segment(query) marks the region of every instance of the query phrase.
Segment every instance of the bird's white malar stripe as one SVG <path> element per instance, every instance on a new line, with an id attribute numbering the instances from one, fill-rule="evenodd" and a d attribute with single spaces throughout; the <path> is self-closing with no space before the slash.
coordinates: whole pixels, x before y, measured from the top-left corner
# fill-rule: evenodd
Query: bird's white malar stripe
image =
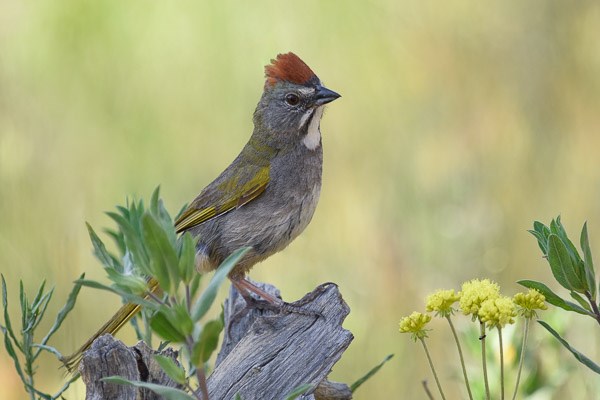
<path id="1" fill-rule="evenodd" d="M 313 118 L 310 120 L 307 134 L 302 141 L 305 146 L 310 150 L 315 150 L 320 144 L 321 139 L 320 126 L 320 121 L 322 117 L 324 109 L 324 106 L 320 106 L 315 110 Z"/>
<path id="2" fill-rule="evenodd" d="M 298 128 L 301 129 L 303 128 L 306 123 L 308 119 L 312 114 L 314 110 L 313 108 L 309 108 L 301 118 Z"/>

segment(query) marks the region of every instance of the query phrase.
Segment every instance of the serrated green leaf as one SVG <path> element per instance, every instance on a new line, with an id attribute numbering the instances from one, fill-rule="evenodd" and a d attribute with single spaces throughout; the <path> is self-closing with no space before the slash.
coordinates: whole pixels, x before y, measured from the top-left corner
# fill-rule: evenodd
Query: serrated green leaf
<path id="1" fill-rule="evenodd" d="M 350 387 L 351 392 L 354 393 L 356 389 L 369 379 L 381 369 L 385 363 L 387 363 L 392 357 L 393 359 L 394 354 L 390 354 L 384 358 L 380 363 L 369 371 L 362 377 L 352 384 Z"/>
<path id="2" fill-rule="evenodd" d="M 313 386 L 309 384 L 302 384 L 292 390 L 285 398 L 285 400 L 294 400 L 298 398 L 299 396 L 304 394 L 308 391 L 313 388 Z"/>
<path id="3" fill-rule="evenodd" d="M 192 313 L 192 320 L 195 322 L 199 321 L 205 314 L 211 306 L 215 299 L 220 286 L 229 273 L 242 258 L 251 248 L 249 247 L 244 247 L 235 251 L 221 263 L 210 282 L 197 301 L 194 305 Z"/>
<path id="4" fill-rule="evenodd" d="M 178 328 L 173 325 L 167 316 L 162 313 L 163 312 L 158 312 L 151 318 L 150 323 L 152 330 L 164 339 L 171 342 L 175 342 L 180 343 L 185 342 L 185 336 L 179 332 Z"/>
<path id="5" fill-rule="evenodd" d="M 176 250 L 173 243 L 170 241 L 166 232 L 151 214 L 147 213 L 142 218 L 143 232 L 144 240 L 150 253 L 154 271 L 154 275 L 160 283 L 162 289 L 171 295 L 175 294 L 178 284 L 181 280 L 178 271 L 178 260 Z"/>
<path id="6" fill-rule="evenodd" d="M 600 375 L 600 366 L 599 366 L 586 356 L 574 348 L 563 338 L 548 324 L 544 321 L 538 320 L 539 323 L 545 328 L 566 348 L 573 354 L 575 358 L 590 369 Z"/>
<path id="7" fill-rule="evenodd" d="M 585 290 L 584 282 L 582 281 L 581 277 L 577 275 L 575 266 L 563 241 L 555 234 L 551 234 L 549 237 L 549 243 L 548 260 L 550 264 L 552 272 L 555 278 L 562 286 L 571 291 L 581 292 Z"/>
<path id="8" fill-rule="evenodd" d="M 590 316 L 594 315 L 583 308 L 576 304 L 569 301 L 563 299 L 553 292 L 550 288 L 543 284 L 543 283 L 531 280 L 518 280 L 517 283 L 527 288 L 535 289 L 545 296 L 546 301 L 551 304 L 555 306 L 563 309 L 567 311 L 571 311 L 576 312 L 580 314 Z"/>
<path id="9" fill-rule="evenodd" d="M 209 360 L 210 357 L 217 347 L 220 333 L 223 329 L 223 323 L 220 317 L 205 324 L 200 335 L 193 348 L 191 360 L 192 364 L 198 368 L 202 368 L 201 365 Z"/>
<path id="10" fill-rule="evenodd" d="M 186 374 L 183 368 L 176 363 L 172 358 L 157 354 L 153 356 L 155 360 L 160 366 L 167 375 L 174 381 L 182 385 L 186 384 Z"/>
<path id="11" fill-rule="evenodd" d="M 593 301 L 595 301 L 597 292 L 596 285 L 595 269 L 594 268 L 591 250 L 590 247 L 587 226 L 587 222 L 585 222 L 581 232 L 580 243 L 584 257 L 584 262 L 587 284 L 591 296 Z"/>
<path id="12" fill-rule="evenodd" d="M 110 383 L 128 385 L 141 388 L 145 388 L 151 390 L 156 393 L 162 396 L 168 400 L 195 400 L 195 398 L 183 391 L 179 389 L 174 388 L 151 383 L 136 381 L 132 381 L 116 376 L 104 378 L 103 377 L 102 381 Z"/>

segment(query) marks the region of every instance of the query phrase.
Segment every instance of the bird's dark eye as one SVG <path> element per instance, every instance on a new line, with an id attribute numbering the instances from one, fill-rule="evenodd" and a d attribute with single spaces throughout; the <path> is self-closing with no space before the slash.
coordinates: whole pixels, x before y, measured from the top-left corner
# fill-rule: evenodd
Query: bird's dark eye
<path id="1" fill-rule="evenodd" d="M 286 103 L 292 106 L 296 106 L 300 101 L 300 99 L 298 95 L 294 93 L 288 93 L 285 97 L 285 99 Z"/>

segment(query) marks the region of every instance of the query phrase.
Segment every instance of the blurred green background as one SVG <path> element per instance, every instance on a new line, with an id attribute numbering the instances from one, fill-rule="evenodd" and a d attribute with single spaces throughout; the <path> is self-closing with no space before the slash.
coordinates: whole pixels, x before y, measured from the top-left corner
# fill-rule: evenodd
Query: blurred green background
<path id="1" fill-rule="evenodd" d="M 600 250 L 600 3 L 593 1 L 358 1 L 336 0 L 221 2 L 184 1 L 0 0 L 0 271 L 7 277 L 15 319 L 19 277 L 30 291 L 45 277 L 56 289 L 54 306 L 57 310 L 79 273 L 103 280 L 103 271 L 92 255 L 84 220 L 101 229 L 110 223 L 103 213 L 132 195 L 147 198 L 159 183 L 168 209 L 174 214 L 235 157 L 252 131 L 252 113 L 263 87 L 263 66 L 279 52 L 296 51 L 341 99 L 329 107 L 322 123 L 325 158 L 323 188 L 319 208 L 308 230 L 289 248 L 255 268 L 250 277 L 280 286 L 285 300 L 293 301 L 324 281 L 336 281 L 352 311 L 344 324 L 356 338 L 332 374 L 333 379 L 351 383 L 390 352 L 397 355 L 355 395 L 358 399 L 425 398 L 419 381 L 430 376 L 422 350 L 397 331 L 399 317 L 423 308 L 424 296 L 438 287 L 458 288 L 462 281 L 477 277 L 493 278 L 509 296 L 520 290 L 515 280 L 527 278 L 552 282 L 534 239 L 526 232 L 535 218 L 546 222 L 560 213 L 569 232 L 575 237 L 587 218 L 593 249 Z M 65 353 L 71 352 L 118 307 L 119 299 L 107 293 L 85 289 L 74 313 L 52 344 Z M 546 373 L 571 370 L 570 379 L 554 380 L 554 388 L 536 399 L 596 398 L 598 378 L 560 349 L 546 355 L 541 348 L 536 360 Z M 441 375 L 453 398 L 461 398 L 456 372 L 443 363 L 455 364 L 455 351 L 443 321 L 434 321 L 431 345 Z M 566 336 L 593 358 L 600 359 L 598 326 L 573 318 Z M 0 352 L 0 399 L 19 399 L 25 396 L 3 348 Z M 50 392 L 58 387 L 63 374 L 49 357 L 37 380 Z M 549 335 L 536 326 L 534 345 Z M 83 386 L 77 386 L 67 398 L 83 398 Z M 120 337 L 132 342 L 130 329 Z M 462 330 L 469 324 L 463 319 L 458 324 Z"/>

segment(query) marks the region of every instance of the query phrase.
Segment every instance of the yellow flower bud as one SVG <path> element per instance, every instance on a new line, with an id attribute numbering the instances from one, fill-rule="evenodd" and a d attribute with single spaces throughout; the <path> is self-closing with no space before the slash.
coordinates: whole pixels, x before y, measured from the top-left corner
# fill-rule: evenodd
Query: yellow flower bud
<path id="1" fill-rule="evenodd" d="M 456 302 L 460 299 L 459 295 L 455 293 L 454 288 L 449 290 L 439 290 L 434 293 L 429 295 L 426 300 L 426 311 L 430 312 L 435 311 L 438 316 L 446 317 L 453 314 L 454 310 L 452 306 Z"/>
<path id="2" fill-rule="evenodd" d="M 505 296 L 495 298 L 486 300 L 482 303 L 478 313 L 481 322 L 485 322 L 488 327 L 493 328 L 499 327 L 502 328 L 507 324 L 513 324 L 516 313 L 516 309 L 512 299 Z"/>
<path id="3" fill-rule="evenodd" d="M 424 327 L 431 321 L 431 316 L 429 315 L 414 311 L 410 316 L 405 317 L 400 321 L 399 326 L 399 331 L 402 333 L 411 333 L 414 340 L 421 339 L 427 337 L 427 333 Z"/>
<path id="4" fill-rule="evenodd" d="M 460 303 L 459 303 L 461 311 L 464 315 L 472 315 L 474 319 L 478 316 L 478 312 L 483 302 L 489 299 L 494 299 L 500 297 L 500 290 L 498 285 L 488 279 L 481 280 L 477 279 L 473 279 L 473 280 L 463 283 L 461 292 L 459 293 L 460 297 Z"/>
<path id="5" fill-rule="evenodd" d="M 529 289 L 528 293 L 518 293 L 514 296 L 513 300 L 515 304 L 519 307 L 519 313 L 527 318 L 533 318 L 537 316 L 535 310 L 546 310 L 547 308 L 545 301 L 545 296 L 535 289 Z"/>

